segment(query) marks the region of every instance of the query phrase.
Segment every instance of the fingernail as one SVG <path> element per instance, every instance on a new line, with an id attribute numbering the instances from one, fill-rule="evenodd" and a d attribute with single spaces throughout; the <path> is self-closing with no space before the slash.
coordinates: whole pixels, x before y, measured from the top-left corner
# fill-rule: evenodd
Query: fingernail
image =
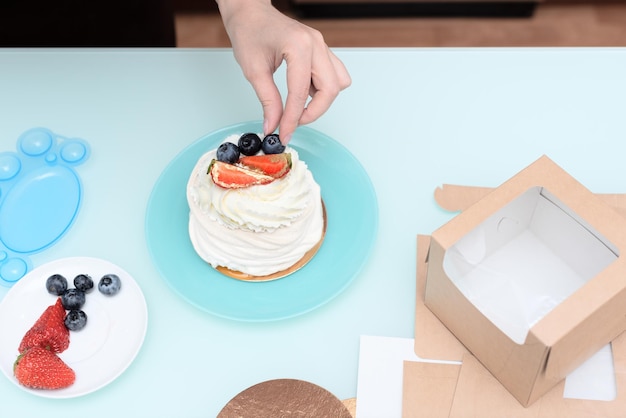
<path id="1" fill-rule="evenodd" d="M 281 142 L 285 145 L 289 143 L 292 137 L 292 134 L 290 134 L 283 137 L 281 137 Z"/>

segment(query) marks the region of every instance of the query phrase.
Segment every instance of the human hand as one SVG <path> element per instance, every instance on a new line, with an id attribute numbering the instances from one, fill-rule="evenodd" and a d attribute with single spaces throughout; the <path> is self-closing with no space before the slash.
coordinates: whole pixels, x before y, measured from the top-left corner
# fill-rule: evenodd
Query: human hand
<path id="1" fill-rule="evenodd" d="M 301 23 L 283 14 L 273 7 L 270 0 L 216 0 L 237 61 L 242 69 L 244 75 L 254 89 L 263 107 L 264 121 L 263 126 L 264 134 L 272 133 L 278 128 L 282 143 L 287 144 L 298 125 L 311 123 L 325 113 L 339 93 L 351 84 L 351 78 L 343 63 L 330 51 L 320 32 Z M 281 96 L 272 76 L 284 60 L 287 65 L 287 97 L 284 108 Z M 312 99 L 307 103 L 309 95 Z"/>

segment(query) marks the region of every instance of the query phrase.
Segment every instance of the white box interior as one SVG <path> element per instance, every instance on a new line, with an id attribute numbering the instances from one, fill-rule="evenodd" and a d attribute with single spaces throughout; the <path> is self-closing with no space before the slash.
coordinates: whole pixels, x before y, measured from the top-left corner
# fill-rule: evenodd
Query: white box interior
<path id="1" fill-rule="evenodd" d="M 555 307 L 618 258 L 615 247 L 543 187 L 533 187 L 487 219 L 453 245 L 445 254 L 443 266 L 447 275 L 470 301 L 501 330 L 518 344 L 524 343 L 528 330 Z"/>

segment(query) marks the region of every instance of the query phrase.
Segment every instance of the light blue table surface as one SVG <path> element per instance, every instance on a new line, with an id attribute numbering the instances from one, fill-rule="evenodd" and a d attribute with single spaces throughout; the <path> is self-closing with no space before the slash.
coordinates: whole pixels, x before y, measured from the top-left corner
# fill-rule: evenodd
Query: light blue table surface
<path id="1" fill-rule="evenodd" d="M 144 292 L 150 314 L 146 340 L 135 361 L 117 380 L 97 392 L 74 399 L 45 399 L 26 393 L 2 376 L 0 380 L 0 417 L 134 416 L 139 417 L 214 417 L 234 395 L 254 384 L 277 378 L 303 379 L 321 385 L 341 399 L 355 397 L 360 334 L 413 338 L 416 234 L 429 234 L 454 216 L 436 207 L 433 190 L 443 183 L 496 186 L 545 153 L 594 192 L 626 193 L 626 49 L 336 49 L 352 75 L 353 84 L 312 127 L 338 140 L 358 158 L 370 176 L 379 200 L 379 232 L 371 258 L 347 291 L 315 311 L 285 321 L 250 323 L 219 318 L 191 306 L 171 290 L 151 262 L 144 235 L 144 216 L 151 189 L 164 168 L 184 148 L 202 136 L 221 127 L 263 117 L 256 96 L 228 50 L 0 50 L 0 151 L 14 151 L 19 134 L 33 127 L 45 127 L 62 135 L 84 138 L 91 146 L 90 159 L 77 169 L 86 193 L 76 223 L 56 245 L 31 257 L 35 266 L 63 257 L 84 256 L 103 258 L 120 266 L 133 275 Z M 285 93 L 284 67 L 275 77 Z"/>

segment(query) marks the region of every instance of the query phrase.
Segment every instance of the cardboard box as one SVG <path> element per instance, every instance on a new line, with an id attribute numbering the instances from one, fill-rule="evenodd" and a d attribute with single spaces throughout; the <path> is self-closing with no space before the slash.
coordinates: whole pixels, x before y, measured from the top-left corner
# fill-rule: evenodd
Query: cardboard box
<path id="1" fill-rule="evenodd" d="M 531 405 L 525 408 L 475 359 L 423 303 L 428 267 L 428 256 L 431 236 L 417 235 L 416 313 L 415 318 L 415 353 L 422 358 L 460 361 L 462 364 L 442 364 L 427 362 L 405 362 L 403 372 L 403 387 L 402 418 L 430 418 L 437 417 L 460 418 L 550 418 L 557 417 L 580 418 L 623 418 L 626 410 L 626 332 L 611 342 L 615 377 L 616 394 L 614 399 L 605 401 L 564 398 L 565 382 L 562 381 Z M 456 201 L 458 187 L 462 187 L 468 195 L 479 193 L 478 189 L 465 186 L 454 186 L 445 192 Z M 626 204 L 626 195 L 622 195 L 620 202 Z M 590 385 L 597 385 L 601 382 L 589 382 Z M 441 205 L 442 201 L 437 197 L 437 202 Z"/>
<path id="2" fill-rule="evenodd" d="M 548 391 L 588 358 L 626 329 L 626 266 L 622 255 L 626 249 L 626 218 L 621 216 L 602 198 L 594 195 L 548 158 L 544 156 L 472 205 L 431 235 L 424 303 L 454 335 L 500 382 L 523 406 L 528 406 Z"/>

